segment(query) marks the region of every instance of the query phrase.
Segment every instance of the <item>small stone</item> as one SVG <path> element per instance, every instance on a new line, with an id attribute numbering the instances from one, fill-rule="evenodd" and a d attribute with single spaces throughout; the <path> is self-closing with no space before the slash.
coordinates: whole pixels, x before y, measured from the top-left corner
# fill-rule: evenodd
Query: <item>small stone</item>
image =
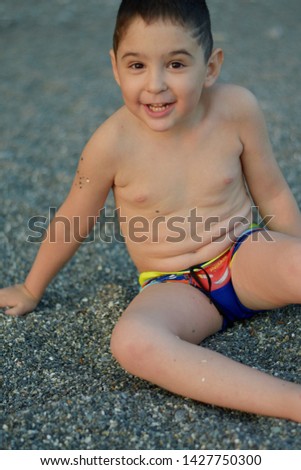
<path id="1" fill-rule="evenodd" d="M 267 30 L 266 34 L 270 39 L 275 40 L 279 39 L 283 36 L 284 32 L 282 26 L 275 26 Z"/>
<path id="2" fill-rule="evenodd" d="M 272 433 L 277 434 L 281 433 L 282 431 L 282 429 L 278 426 L 273 426 L 271 429 Z"/>

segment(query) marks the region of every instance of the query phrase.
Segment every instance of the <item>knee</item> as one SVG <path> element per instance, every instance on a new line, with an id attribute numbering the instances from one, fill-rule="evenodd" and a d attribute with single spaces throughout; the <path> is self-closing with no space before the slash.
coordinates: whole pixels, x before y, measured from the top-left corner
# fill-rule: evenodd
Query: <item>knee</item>
<path id="1" fill-rule="evenodd" d="M 112 354 L 119 364 L 130 373 L 134 375 L 143 376 L 142 372 L 145 368 L 150 359 L 154 357 L 155 345 L 150 332 L 146 325 L 143 325 L 141 321 L 125 319 L 121 318 L 113 330 L 110 345 Z"/>

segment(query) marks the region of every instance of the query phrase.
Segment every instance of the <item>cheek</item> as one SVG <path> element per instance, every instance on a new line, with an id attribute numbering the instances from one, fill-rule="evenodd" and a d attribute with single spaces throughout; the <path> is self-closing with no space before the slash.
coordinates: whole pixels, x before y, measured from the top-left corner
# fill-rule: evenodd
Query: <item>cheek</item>
<path id="1" fill-rule="evenodd" d="M 183 103 L 188 107 L 192 106 L 198 103 L 200 99 L 202 90 L 202 87 L 199 81 L 194 82 L 192 81 L 186 84 L 188 85 L 183 89 L 182 95 L 183 99 Z"/>
<path id="2" fill-rule="evenodd" d="M 121 80 L 120 85 L 120 86 L 123 96 L 128 98 L 129 99 L 133 98 L 138 96 L 140 91 L 139 84 L 137 81 L 133 81 L 132 79 L 127 79 L 125 78 Z"/>
<path id="3" fill-rule="evenodd" d="M 179 81 L 175 86 L 177 88 L 177 92 L 181 95 L 187 97 L 192 97 L 192 96 L 200 93 L 201 91 L 202 85 L 202 81 L 200 75 L 193 74 L 193 75 L 188 76 L 183 80 Z"/>
<path id="4" fill-rule="evenodd" d="M 121 81 L 120 87 L 124 102 L 127 103 L 133 101 L 135 94 L 133 88 L 125 81 Z"/>

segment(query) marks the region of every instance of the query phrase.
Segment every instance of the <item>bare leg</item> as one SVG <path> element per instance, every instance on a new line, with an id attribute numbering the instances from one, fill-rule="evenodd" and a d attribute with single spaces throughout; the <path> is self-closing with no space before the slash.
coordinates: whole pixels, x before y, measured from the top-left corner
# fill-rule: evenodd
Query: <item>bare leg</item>
<path id="1" fill-rule="evenodd" d="M 245 241 L 243 243 L 236 253 L 233 260 L 231 269 L 233 285 L 238 296 L 241 301 L 245 306 L 255 310 L 276 308 L 290 304 L 301 304 L 301 239 L 290 237 L 286 235 L 273 232 L 266 234 L 263 232 L 256 232 Z M 272 237 L 273 241 L 269 238 Z"/>
<path id="2" fill-rule="evenodd" d="M 249 412 L 301 421 L 301 386 L 283 381 L 236 362 L 218 353 L 204 348 L 198 345 L 204 338 L 218 331 L 222 324 L 221 316 L 204 295 L 189 285 L 169 283 L 150 286 L 140 293 L 129 306 L 116 326 L 112 336 L 111 346 L 113 354 L 123 367 L 131 373 L 175 393 L 206 403 Z"/>

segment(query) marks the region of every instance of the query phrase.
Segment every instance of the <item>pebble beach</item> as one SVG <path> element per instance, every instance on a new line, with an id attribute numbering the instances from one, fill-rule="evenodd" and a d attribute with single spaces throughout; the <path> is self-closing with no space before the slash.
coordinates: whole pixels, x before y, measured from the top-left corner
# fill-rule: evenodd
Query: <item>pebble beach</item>
<path id="1" fill-rule="evenodd" d="M 114 223 L 106 227 L 98 226 L 76 255 L 51 284 L 37 309 L 26 317 L 12 318 L 0 313 L 3 359 L 1 448 L 8 450 L 187 449 L 292 450 L 301 448 L 301 425 L 289 421 L 257 416 L 205 405 L 173 395 L 126 373 L 114 360 L 109 349 L 111 332 L 120 314 L 138 291 L 137 274 Z M 116 12 L 120 2 L 116 0 L 53 0 L 49 2 L 2 0 L 0 7 L 0 136 L 0 250 L 1 254 L 0 287 L 22 282 L 31 266 L 39 245 L 38 238 L 51 214 L 67 195 L 81 151 L 94 130 L 123 103 L 112 74 L 109 54 Z M 225 49 L 225 63 L 220 81 L 237 83 L 250 89 L 257 97 L 265 114 L 276 158 L 301 208 L 301 185 L 300 2 L 296 0 L 229 0 L 208 0 L 216 45 Z M 206 346 L 239 361 L 293 382 L 301 383 L 301 306 L 289 306 L 254 317 L 206 340 Z M 106 207 L 107 214 L 114 214 L 113 198 L 110 194 Z"/>

